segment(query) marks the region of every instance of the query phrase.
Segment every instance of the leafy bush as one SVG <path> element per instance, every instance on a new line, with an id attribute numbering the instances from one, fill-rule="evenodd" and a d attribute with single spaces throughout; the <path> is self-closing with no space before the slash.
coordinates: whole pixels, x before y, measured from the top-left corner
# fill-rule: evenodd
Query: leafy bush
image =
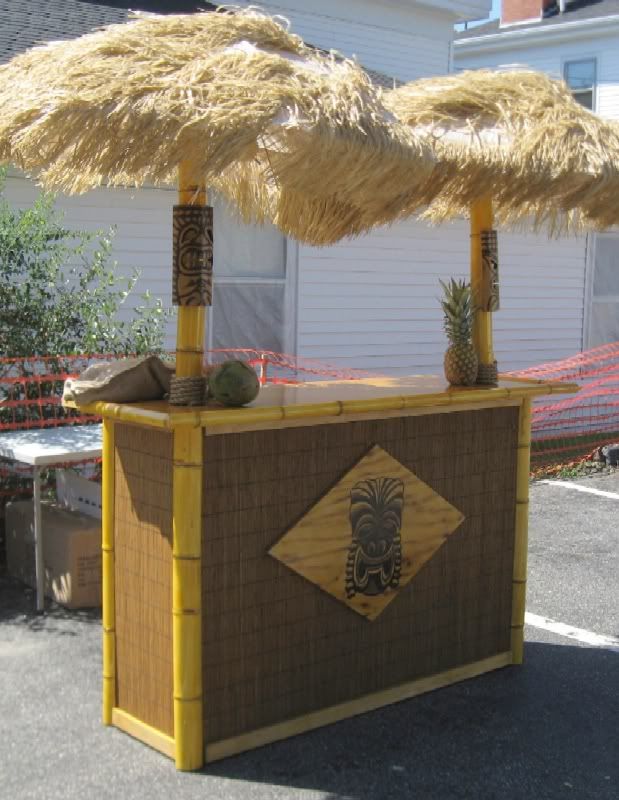
<path id="1" fill-rule="evenodd" d="M 114 230 L 93 232 L 71 230 L 64 225 L 63 215 L 56 209 L 54 195 L 42 192 L 31 208 L 20 210 L 12 208 L 4 195 L 5 177 L 0 174 L 0 357 L 16 357 L 94 353 L 110 353 L 119 354 L 156 352 L 162 349 L 164 325 L 168 312 L 157 299 L 154 303 L 147 292 L 142 295 L 144 304 L 135 310 L 130 321 L 119 321 L 118 313 L 139 278 L 137 270 L 129 279 L 119 276 L 111 258 Z"/>

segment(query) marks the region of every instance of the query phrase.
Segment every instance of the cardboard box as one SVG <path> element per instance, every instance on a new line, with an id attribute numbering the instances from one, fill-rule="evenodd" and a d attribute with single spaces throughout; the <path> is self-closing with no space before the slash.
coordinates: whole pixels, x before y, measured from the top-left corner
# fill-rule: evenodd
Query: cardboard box
<path id="1" fill-rule="evenodd" d="M 89 480 L 80 475 L 71 469 L 56 469 L 56 490 L 58 505 L 102 520 L 102 492 L 101 483 Z"/>
<path id="2" fill-rule="evenodd" d="M 42 503 L 42 519 L 45 577 L 45 594 L 60 604 L 69 608 L 96 607 L 101 606 L 101 523 L 95 518 L 48 503 Z M 7 567 L 10 574 L 35 589 L 34 517 L 32 500 L 9 503 L 6 507 L 6 537 Z"/>

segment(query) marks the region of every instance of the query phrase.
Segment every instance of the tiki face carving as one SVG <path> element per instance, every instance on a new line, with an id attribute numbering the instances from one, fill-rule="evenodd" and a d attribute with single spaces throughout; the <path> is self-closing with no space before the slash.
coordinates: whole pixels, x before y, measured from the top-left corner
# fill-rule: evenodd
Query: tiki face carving
<path id="1" fill-rule="evenodd" d="M 212 298 L 213 242 L 213 208 L 207 206 L 175 205 L 173 212 L 173 304 L 180 306 L 211 306 Z"/>
<path id="2" fill-rule="evenodd" d="M 346 579 L 346 593 L 349 598 L 356 594 L 375 595 L 382 594 L 389 588 L 396 588 L 399 582 L 401 567 L 401 541 L 400 537 L 404 499 L 404 486 L 402 481 L 396 478 L 380 477 L 361 481 L 353 486 L 350 497 L 350 520 L 352 531 L 352 539 L 347 560 Z"/>

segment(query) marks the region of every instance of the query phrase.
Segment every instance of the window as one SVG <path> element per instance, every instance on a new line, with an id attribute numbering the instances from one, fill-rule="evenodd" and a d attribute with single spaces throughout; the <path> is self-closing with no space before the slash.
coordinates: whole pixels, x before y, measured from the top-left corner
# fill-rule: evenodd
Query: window
<path id="1" fill-rule="evenodd" d="M 589 347 L 595 347 L 607 343 L 619 341 L 619 235 L 613 234 L 596 234 L 594 238 L 594 263 L 589 325 L 589 334 L 587 343 Z"/>
<path id="2" fill-rule="evenodd" d="M 290 298 L 290 277 L 287 262 L 287 244 L 284 236 L 272 225 L 253 226 L 244 224 L 230 212 L 226 204 L 215 199 L 214 264 L 214 287 L 212 312 L 210 316 L 210 346 L 216 348 L 251 348 L 281 352 L 289 348 L 289 334 L 294 321 Z"/>
<path id="3" fill-rule="evenodd" d="M 586 60 L 570 61 L 565 63 L 564 68 L 564 77 L 566 82 L 572 91 L 573 96 L 576 101 L 586 108 L 593 110 L 594 106 L 594 98 L 596 79 L 596 59 L 584 59 Z"/>

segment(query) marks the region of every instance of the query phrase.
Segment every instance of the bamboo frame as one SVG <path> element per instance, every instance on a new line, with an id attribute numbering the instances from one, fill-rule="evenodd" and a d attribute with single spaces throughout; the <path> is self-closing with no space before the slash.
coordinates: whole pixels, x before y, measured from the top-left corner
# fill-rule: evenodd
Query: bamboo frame
<path id="1" fill-rule="evenodd" d="M 179 306 L 177 321 L 176 372 L 177 377 L 192 377 L 201 375 L 204 355 L 204 343 L 206 328 L 206 308 L 202 306 Z M 207 205 L 207 197 L 205 185 L 200 179 L 196 177 L 196 172 L 192 164 L 188 162 L 181 162 L 179 166 L 178 183 L 178 194 L 179 204 L 203 206 Z"/>
<path id="2" fill-rule="evenodd" d="M 162 732 L 143 722 L 132 715 L 118 708 L 114 708 L 112 714 L 112 721 L 114 726 L 172 759 L 175 759 L 175 743 L 173 739 Z"/>
<path id="3" fill-rule="evenodd" d="M 104 419 L 102 453 L 103 458 L 102 477 L 102 604 L 103 698 L 102 719 L 104 725 L 113 725 L 113 710 L 116 704 L 116 648 L 115 625 L 115 559 L 114 536 L 115 480 L 115 451 L 114 422 L 110 419 Z"/>
<path id="4" fill-rule="evenodd" d="M 514 553 L 512 584 L 512 605 L 511 638 L 512 664 L 523 664 L 525 604 L 526 600 L 528 533 L 530 459 L 532 406 L 530 398 L 524 398 L 520 408 L 518 438 L 516 491 L 516 507 Z"/>
<path id="5" fill-rule="evenodd" d="M 485 196 L 474 202 L 471 206 L 470 217 L 471 261 L 470 265 L 471 273 L 471 283 L 475 305 L 479 307 L 480 289 L 483 278 L 483 267 L 481 243 L 481 231 L 493 229 L 493 212 L 491 197 Z M 492 312 L 476 310 L 474 315 L 473 336 L 473 341 L 480 365 L 493 365 L 495 360 L 493 347 Z"/>
<path id="6" fill-rule="evenodd" d="M 214 409 L 171 408 L 165 403 L 147 403 L 142 406 L 117 404 L 102 402 L 80 407 L 82 412 L 141 426 L 173 431 L 179 427 L 191 426 L 206 428 L 210 434 L 216 429 L 234 425 L 240 430 L 250 430 L 253 426 L 266 424 L 277 427 L 296 420 L 300 425 L 304 419 L 313 424 L 310 420 L 336 418 L 347 419 L 370 413 L 418 409 L 458 409 L 502 401 L 514 401 L 519 404 L 523 398 L 546 395 L 576 393 L 579 388 L 577 384 L 547 383 L 543 381 L 505 377 L 511 383 L 520 385 L 455 390 L 451 389 L 441 393 L 431 392 L 407 395 L 394 395 L 366 400 L 357 400 L 305 403 L 283 406 L 278 404 L 224 409 Z M 74 403 L 66 402 L 66 407 L 75 407 Z"/>
<path id="7" fill-rule="evenodd" d="M 194 770 L 202 767 L 204 755 L 203 739 L 201 572 L 202 454 L 202 429 L 184 425 L 175 430 L 173 449 L 173 570 L 172 581 L 173 635 L 174 723 L 175 759 L 178 770 Z"/>

